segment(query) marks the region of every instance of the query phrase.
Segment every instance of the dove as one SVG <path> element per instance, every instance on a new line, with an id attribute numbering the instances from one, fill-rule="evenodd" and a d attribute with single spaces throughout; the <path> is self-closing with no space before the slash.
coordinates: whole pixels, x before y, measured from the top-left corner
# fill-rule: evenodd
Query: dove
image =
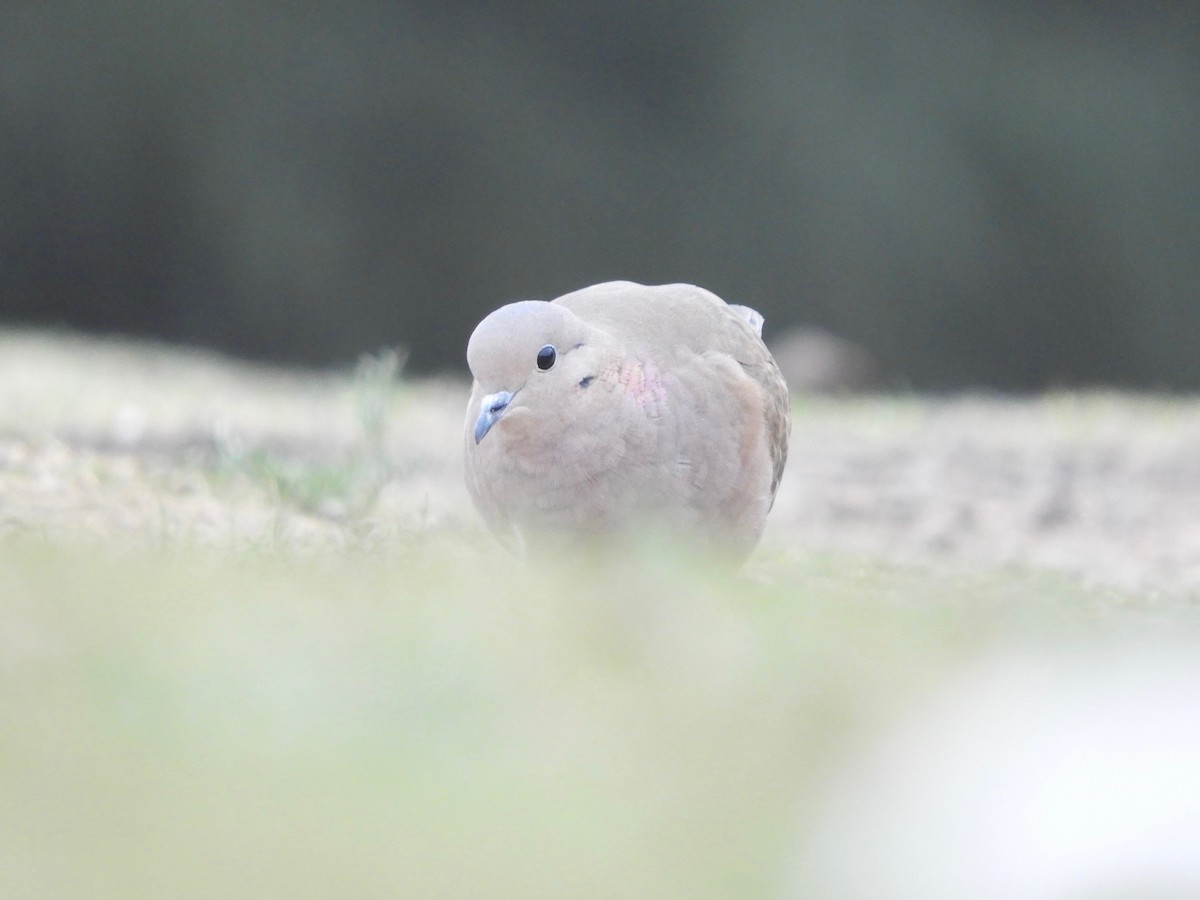
<path id="1" fill-rule="evenodd" d="M 464 472 L 468 492 L 490 530 L 528 553 L 656 528 L 703 545 L 738 563 L 757 546 L 784 470 L 790 425 L 790 403 L 786 385 L 761 336 L 762 316 L 747 307 L 731 305 L 705 289 L 687 284 L 649 286 L 618 280 L 581 289 L 550 301 L 519 301 L 500 307 L 481 321 L 468 340 L 467 359 L 474 381 L 466 415 Z"/>

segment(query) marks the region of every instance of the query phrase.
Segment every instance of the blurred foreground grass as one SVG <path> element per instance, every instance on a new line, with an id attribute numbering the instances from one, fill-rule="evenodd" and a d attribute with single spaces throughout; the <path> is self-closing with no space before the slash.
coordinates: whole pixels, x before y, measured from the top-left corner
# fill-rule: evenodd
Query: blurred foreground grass
<path id="1" fill-rule="evenodd" d="M 1177 432 L 1195 408 L 1168 400 L 937 404 L 918 398 L 809 403 L 797 418 L 796 459 L 766 542 L 743 574 L 717 571 L 679 549 L 648 541 L 618 560 L 567 559 L 525 568 L 479 531 L 456 470 L 463 386 L 406 384 L 386 352 L 338 375 L 274 372 L 162 349 L 15 333 L 0 339 L 0 897 L 773 897 L 806 880 L 805 848 L 824 832 L 848 766 L 899 720 L 983 660 L 1037 652 L 1053 659 L 1085 649 L 1101 668 L 1129 652 L 1196 654 L 1200 613 L 1192 590 L 1137 590 L 1073 574 L 1112 552 L 1145 576 L 1121 531 L 1099 531 L 1125 495 L 1094 499 L 1092 481 L 1068 481 L 1081 509 L 1104 513 L 1075 525 L 1072 501 L 1022 479 L 1098 456 L 1097 483 L 1121 468 L 1124 443 L 1143 442 L 1126 469 L 1154 477 L 1126 484 L 1141 516 L 1162 497 L 1179 501 L 1158 527 L 1191 549 L 1188 496 L 1196 471 Z M 994 565 L 973 548 L 1025 519 L 1034 523 L 1017 547 L 1077 548 L 1066 567 L 1041 569 L 1019 552 Z M 935 785 L 966 743 L 934 731 L 929 750 L 893 769 L 896 779 Z M 933 548 L 903 561 L 879 548 L 928 548 L 906 507 L 918 483 L 934 502 Z M 890 890 L 833 891 L 848 897 L 986 896 L 978 891 L 909 889 L 882 868 L 874 870 Z M 945 515 L 981 483 L 989 489 L 977 525 Z M 1002 822 L 977 843 L 995 858 L 1017 838 Z M 841 850 L 856 860 L 863 819 L 843 819 Z M 905 805 L 889 807 L 904 824 L 880 844 L 921 833 Z M 1190 797 L 1200 777 L 1149 766 Z M 1172 551 L 1162 571 L 1189 579 L 1191 557 Z M 983 748 L 978 796 L 1008 757 L 991 759 Z M 1121 715 L 1104 721 L 1110 733 L 1132 732 Z M 1090 817 L 1088 804 L 1072 801 L 1068 816 Z M 1035 500 L 1027 517 L 1006 495 Z M 989 822 L 992 807 L 981 804 L 970 820 Z M 844 489 L 827 505 L 818 489 Z"/>
<path id="2" fill-rule="evenodd" d="M 1009 573 L 948 576 L 836 558 L 771 559 L 758 579 L 710 571 L 693 559 L 665 553 L 615 566 L 579 561 L 528 572 L 485 544 L 373 554 L 124 550 L 15 540 L 0 547 L 0 703 L 0 897 L 312 896 L 701 897 L 775 895 L 824 782 L 850 746 L 966 658 L 1005 645 L 1069 645 L 1116 627 L 1149 635 L 1162 630 L 1162 610 L 1150 616 L 1136 598 L 1083 592 L 1062 579 Z M 1189 610 L 1172 619 L 1171 632 L 1198 624 Z"/>

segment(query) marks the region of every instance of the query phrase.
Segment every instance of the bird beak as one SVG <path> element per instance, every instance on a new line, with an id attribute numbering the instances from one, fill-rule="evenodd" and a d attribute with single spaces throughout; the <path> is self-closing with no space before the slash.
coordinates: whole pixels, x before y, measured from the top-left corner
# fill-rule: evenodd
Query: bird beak
<path id="1" fill-rule="evenodd" d="M 477 445 L 504 413 L 513 398 L 513 394 L 507 391 L 500 391 L 483 397 L 481 403 L 481 410 L 475 425 L 474 434 Z"/>

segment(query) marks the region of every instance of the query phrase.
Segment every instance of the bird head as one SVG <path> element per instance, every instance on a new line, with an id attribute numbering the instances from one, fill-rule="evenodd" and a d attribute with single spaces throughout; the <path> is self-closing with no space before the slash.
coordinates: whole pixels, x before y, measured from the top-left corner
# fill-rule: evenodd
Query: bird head
<path id="1" fill-rule="evenodd" d="M 570 418 L 569 410 L 581 408 L 580 395 L 586 393 L 602 367 L 608 336 L 560 305 L 538 301 L 522 301 L 504 306 L 487 316 L 476 328 L 468 343 L 467 360 L 476 384 L 467 423 L 478 445 L 503 421 L 514 432 L 522 420 L 529 425 L 553 420 L 565 424 Z"/>

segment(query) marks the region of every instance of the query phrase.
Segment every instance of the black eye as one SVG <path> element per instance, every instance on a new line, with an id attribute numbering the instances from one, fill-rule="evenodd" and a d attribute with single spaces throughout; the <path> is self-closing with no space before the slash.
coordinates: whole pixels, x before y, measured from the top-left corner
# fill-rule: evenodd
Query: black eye
<path id="1" fill-rule="evenodd" d="M 537 365 L 540 370 L 548 370 L 553 366 L 556 360 L 557 354 L 555 346 L 547 344 L 540 349 L 537 355 Z"/>

